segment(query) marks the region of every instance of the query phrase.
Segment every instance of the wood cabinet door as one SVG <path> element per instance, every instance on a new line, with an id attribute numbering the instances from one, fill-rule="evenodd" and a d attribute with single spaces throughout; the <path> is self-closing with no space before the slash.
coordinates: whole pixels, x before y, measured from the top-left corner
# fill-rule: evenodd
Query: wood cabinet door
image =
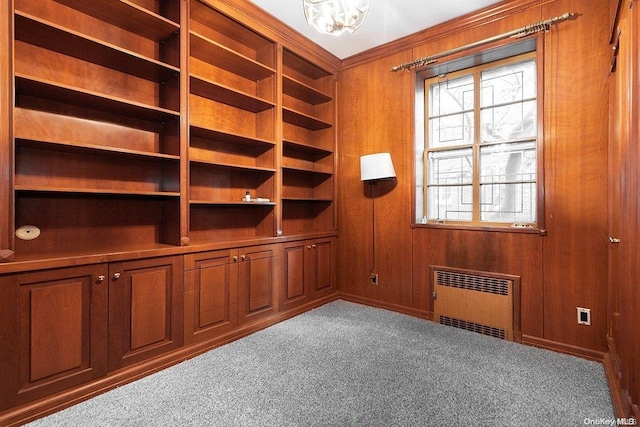
<path id="1" fill-rule="evenodd" d="M 115 370 L 180 347 L 183 342 L 183 266 L 182 257 L 163 257 L 109 264 L 109 371 Z"/>
<path id="2" fill-rule="evenodd" d="M 260 319 L 275 313 L 276 290 L 277 258 L 277 247 L 273 245 L 243 248 L 239 249 L 238 272 L 238 305 L 239 323 L 246 323 Z"/>
<path id="3" fill-rule="evenodd" d="M 236 251 L 223 250 L 189 255 L 185 256 L 185 305 L 184 309 L 185 317 L 185 344 L 213 337 L 231 330 L 237 326 L 237 292 L 238 272 Z"/>
<path id="4" fill-rule="evenodd" d="M 312 243 L 311 260 L 312 266 L 308 267 L 309 272 L 312 276 L 313 290 L 313 298 L 318 298 L 335 291 L 335 282 L 334 278 L 335 270 L 334 264 L 335 264 L 334 256 L 335 246 L 332 239 L 318 240 Z"/>
<path id="5" fill-rule="evenodd" d="M 105 277 L 107 273 L 106 264 L 59 269 L 11 275 L 0 278 L 1 311 L 0 334 L 3 348 L 0 352 L 0 392 L 0 410 L 8 407 L 25 403 L 90 381 L 107 373 L 107 312 L 108 290 Z"/>
<path id="6" fill-rule="evenodd" d="M 306 265 L 305 260 L 309 258 L 306 253 L 311 250 L 311 246 L 306 244 L 306 242 L 294 242 L 283 246 L 283 276 L 281 282 L 282 287 L 279 300 L 281 310 L 287 310 L 298 306 L 308 301 L 311 297 L 310 292 L 312 290 L 306 277 Z"/>

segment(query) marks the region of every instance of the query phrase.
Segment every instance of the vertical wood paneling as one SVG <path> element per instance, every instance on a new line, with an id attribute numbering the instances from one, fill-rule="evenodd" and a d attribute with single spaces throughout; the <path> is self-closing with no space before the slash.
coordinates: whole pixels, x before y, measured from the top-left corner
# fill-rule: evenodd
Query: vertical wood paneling
<path id="1" fill-rule="evenodd" d="M 605 350 L 606 319 L 607 233 L 607 148 L 609 47 L 608 42 L 608 6 L 606 2 L 565 1 L 548 4 L 543 7 L 543 16 L 556 16 L 568 10 L 580 12 L 580 18 L 556 29 L 546 35 L 545 48 L 545 194 L 547 235 L 543 242 L 544 294 L 544 339 L 601 351 Z M 576 319 L 577 306 L 591 308 L 592 326 L 578 325 Z"/>
<path id="2" fill-rule="evenodd" d="M 617 372 L 616 381 L 622 400 L 616 408 L 625 416 L 633 412 L 628 403 L 638 404 L 640 400 L 640 321 L 640 291 L 638 287 L 640 280 L 640 256 L 637 249 L 637 243 L 640 236 L 640 197 L 639 178 L 640 152 L 638 145 L 640 138 L 640 108 L 639 103 L 640 83 L 638 75 L 640 64 L 640 28 L 640 13 L 636 4 L 631 8 L 632 1 L 620 1 L 619 20 L 614 27 L 618 45 L 616 67 L 610 78 L 610 92 L 609 205 L 609 235 L 620 243 L 609 243 L 609 259 L 610 265 L 608 281 L 609 307 L 608 330 L 610 347 Z M 612 7 L 618 7 L 617 2 L 610 2 Z"/>
<path id="3" fill-rule="evenodd" d="M 457 28 L 455 21 L 438 30 L 447 37 L 432 36 L 421 46 L 415 36 L 407 41 L 414 50 L 397 53 L 381 49 L 377 58 L 367 54 L 364 60 L 350 59 L 340 76 L 339 164 L 340 182 L 338 197 L 339 221 L 338 274 L 339 291 L 376 301 L 383 305 L 394 304 L 427 312 L 432 309 L 429 291 L 428 265 L 441 265 L 515 275 L 521 278 L 522 334 L 592 350 L 605 351 L 607 258 L 607 183 L 608 39 L 608 2 L 592 2 L 584 0 L 557 0 L 552 2 L 529 2 L 493 19 L 463 20 L 475 24 Z M 389 67 L 412 59 L 457 47 L 565 13 L 578 12 L 579 18 L 555 26 L 544 37 L 544 148 L 546 235 L 522 233 L 454 230 L 417 227 L 411 232 L 413 179 L 413 73 L 390 73 Z M 359 155 L 390 150 L 399 175 L 396 184 L 376 189 L 374 229 L 372 223 L 372 201 L 368 186 L 359 181 Z M 380 275 L 380 286 L 369 285 L 368 274 L 373 262 L 373 228 L 376 233 L 376 259 Z M 592 326 L 577 326 L 576 306 L 592 308 Z"/>
<path id="4" fill-rule="evenodd" d="M 341 291 L 363 297 L 383 300 L 394 304 L 411 305 L 411 233 L 410 222 L 411 214 L 412 148 L 411 75 L 407 73 L 391 74 L 389 70 L 393 65 L 410 59 L 410 53 L 406 52 L 346 70 L 340 75 L 339 88 L 339 158 L 340 184 L 338 190 L 338 228 L 340 232 L 338 250 L 338 286 Z M 374 199 L 371 193 L 371 186 L 360 181 L 360 156 L 379 152 L 390 152 L 397 175 L 397 182 L 380 182 L 374 189 Z M 369 272 L 373 267 L 379 275 L 379 286 L 370 285 Z M 375 254 L 373 238 L 375 232 Z"/>

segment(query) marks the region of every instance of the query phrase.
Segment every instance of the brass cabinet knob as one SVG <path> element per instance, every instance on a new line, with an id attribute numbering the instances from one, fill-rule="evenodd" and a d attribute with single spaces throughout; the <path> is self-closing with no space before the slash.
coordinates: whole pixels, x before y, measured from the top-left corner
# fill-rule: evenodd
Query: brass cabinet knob
<path id="1" fill-rule="evenodd" d="M 238 256 L 233 256 L 233 262 L 238 262 Z"/>
<path id="2" fill-rule="evenodd" d="M 122 275 L 118 272 L 117 272 L 113 274 L 113 280 L 118 280 L 121 276 Z"/>
<path id="3" fill-rule="evenodd" d="M 240 261 L 245 261 L 246 259 L 246 255 L 241 255 L 240 259 L 242 260 Z"/>
<path id="4" fill-rule="evenodd" d="M 96 282 L 98 283 L 102 283 L 106 279 L 105 275 L 99 275 Z"/>

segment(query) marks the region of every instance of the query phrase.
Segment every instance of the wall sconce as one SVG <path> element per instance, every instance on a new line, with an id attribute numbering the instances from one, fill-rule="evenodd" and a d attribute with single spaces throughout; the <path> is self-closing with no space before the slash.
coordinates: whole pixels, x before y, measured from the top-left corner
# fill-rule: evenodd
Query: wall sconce
<path id="1" fill-rule="evenodd" d="M 375 203 L 374 186 L 381 180 L 395 180 L 396 175 L 390 153 L 379 153 L 361 156 L 360 160 L 361 172 L 361 180 L 370 184 L 372 205 L 372 266 L 370 270 L 370 282 L 375 285 L 379 285 L 378 276 L 376 269 L 375 230 Z"/>
<path id="2" fill-rule="evenodd" d="M 360 160 L 361 170 L 361 181 L 371 181 L 371 184 L 376 184 L 378 180 L 383 180 L 394 179 L 396 176 L 390 153 L 376 153 L 378 154 L 373 154 L 361 156 Z"/>

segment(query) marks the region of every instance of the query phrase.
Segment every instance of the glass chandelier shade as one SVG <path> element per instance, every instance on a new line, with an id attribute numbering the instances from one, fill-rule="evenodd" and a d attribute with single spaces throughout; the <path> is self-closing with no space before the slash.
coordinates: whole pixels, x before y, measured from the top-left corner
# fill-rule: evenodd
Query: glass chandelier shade
<path id="1" fill-rule="evenodd" d="M 369 9 L 369 0 L 303 0 L 304 12 L 308 24 L 314 26 L 320 33 L 338 35 L 347 30 L 352 33 L 358 29 L 364 21 Z"/>

